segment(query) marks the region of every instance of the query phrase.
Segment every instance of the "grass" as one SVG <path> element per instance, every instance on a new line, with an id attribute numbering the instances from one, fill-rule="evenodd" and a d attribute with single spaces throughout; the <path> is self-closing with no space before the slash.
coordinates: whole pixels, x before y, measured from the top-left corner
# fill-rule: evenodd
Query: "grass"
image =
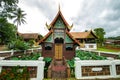
<path id="1" fill-rule="evenodd" d="M 42 79 L 45 80 L 77 80 L 79 79 L 72 78 L 69 78 L 65 79 Z"/>
<path id="2" fill-rule="evenodd" d="M 116 78 L 104 79 L 78 79 L 72 78 L 68 78 L 66 79 L 42 79 L 45 80 L 120 80 L 120 78 Z"/>
<path id="3" fill-rule="evenodd" d="M 118 50 L 114 50 L 103 47 L 96 49 L 99 51 L 110 52 L 120 52 Z"/>

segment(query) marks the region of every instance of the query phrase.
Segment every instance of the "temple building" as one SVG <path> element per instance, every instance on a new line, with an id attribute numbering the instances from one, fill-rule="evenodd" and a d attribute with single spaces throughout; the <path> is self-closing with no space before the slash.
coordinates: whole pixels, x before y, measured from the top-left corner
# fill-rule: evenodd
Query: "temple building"
<path id="1" fill-rule="evenodd" d="M 91 29 L 90 31 L 82 32 L 71 32 L 71 35 L 80 42 L 81 42 L 81 45 L 78 47 L 77 48 L 90 50 L 94 50 L 97 49 L 96 39 L 98 38 Z"/>
<path id="2" fill-rule="evenodd" d="M 46 27 L 47 27 L 49 31 L 44 37 L 44 38 L 39 41 L 39 45 L 40 43 L 42 47 L 42 56 L 45 57 L 49 57 L 53 58 L 54 57 L 56 59 L 62 59 L 63 57 L 63 56 L 67 59 L 72 59 L 75 55 L 75 50 L 77 46 L 80 46 L 80 42 L 73 37 L 69 31 L 70 31 L 73 26 L 73 25 L 70 26 L 65 19 L 60 9 L 59 10 L 57 14 L 53 20 L 49 25 L 46 22 Z"/>
<path id="3" fill-rule="evenodd" d="M 54 19 L 53 20 L 49 25 L 46 22 L 46 26 L 49 31 L 40 41 L 39 39 L 39 43 L 42 47 L 42 56 L 45 57 L 50 57 L 52 58 L 52 62 L 50 64 L 48 68 L 47 74 L 48 78 L 66 78 L 70 77 L 70 68 L 66 61 L 66 59 L 73 59 L 75 56 L 76 47 L 79 46 L 84 48 L 84 44 L 83 43 L 94 41 L 96 37 L 92 31 L 88 32 L 80 33 L 74 32 L 76 33 L 70 32 L 70 31 L 73 26 L 73 25 L 70 26 L 65 19 L 60 9 L 60 7 L 58 11 L 58 12 Z"/>

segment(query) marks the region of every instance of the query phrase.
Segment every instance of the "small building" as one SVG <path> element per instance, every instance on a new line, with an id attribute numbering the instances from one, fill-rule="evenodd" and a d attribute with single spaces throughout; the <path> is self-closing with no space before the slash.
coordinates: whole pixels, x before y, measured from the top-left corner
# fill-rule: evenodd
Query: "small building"
<path id="1" fill-rule="evenodd" d="M 120 40 L 118 40 L 106 39 L 105 44 L 105 46 L 111 46 L 115 45 L 120 46 Z"/>
<path id="2" fill-rule="evenodd" d="M 24 39 L 25 41 L 34 40 L 36 41 L 38 38 L 39 34 L 37 33 L 22 33 L 18 32 L 18 35 Z"/>
<path id="3" fill-rule="evenodd" d="M 59 10 L 56 16 L 53 20 L 49 26 L 46 22 L 46 27 L 47 27 L 49 31 L 44 37 L 44 38 L 39 41 L 39 45 L 40 43 L 42 47 L 42 56 L 45 57 L 49 57 L 57 59 L 62 59 L 63 57 L 63 56 L 67 59 L 72 59 L 75 55 L 75 50 L 78 44 L 79 45 L 80 45 L 79 41 L 78 41 L 73 37 L 69 31 L 70 31 L 73 25 L 70 26 L 65 19 L 60 9 Z"/>
<path id="4" fill-rule="evenodd" d="M 71 34 L 75 39 L 79 40 L 80 43 L 81 41 L 81 46 L 78 48 L 85 49 L 97 49 L 97 45 L 96 41 L 97 37 L 93 32 L 91 29 L 90 31 L 84 32 L 71 32 Z"/>

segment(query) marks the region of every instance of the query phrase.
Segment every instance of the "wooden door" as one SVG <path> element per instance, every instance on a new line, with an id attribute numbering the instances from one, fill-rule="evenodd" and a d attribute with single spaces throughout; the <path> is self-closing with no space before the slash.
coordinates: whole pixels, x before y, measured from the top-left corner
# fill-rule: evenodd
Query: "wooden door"
<path id="1" fill-rule="evenodd" d="M 63 53 L 63 45 L 61 44 L 55 44 L 55 59 L 62 59 Z"/>

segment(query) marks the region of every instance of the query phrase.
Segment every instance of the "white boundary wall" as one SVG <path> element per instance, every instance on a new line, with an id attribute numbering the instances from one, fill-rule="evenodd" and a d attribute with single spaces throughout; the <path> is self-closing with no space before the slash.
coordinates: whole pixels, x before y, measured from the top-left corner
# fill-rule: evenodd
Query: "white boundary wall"
<path id="1" fill-rule="evenodd" d="M 37 77 L 35 78 L 31 78 L 31 80 L 43 80 L 44 76 L 44 70 L 45 62 L 43 61 L 43 57 L 40 57 L 39 60 L 33 60 L 35 61 L 31 60 L 26 60 L 28 61 L 24 60 L 0 60 L 0 73 L 2 69 L 2 66 L 19 66 L 17 65 L 22 66 L 33 66 L 31 67 L 37 66 Z"/>
<path id="2" fill-rule="evenodd" d="M 97 44 L 95 43 L 85 43 L 84 46 L 86 47 L 83 48 L 77 47 L 77 49 L 81 49 L 90 50 L 96 50 L 97 48 Z M 90 47 L 91 46 L 93 47 Z"/>
<path id="3" fill-rule="evenodd" d="M 117 75 L 116 72 L 116 65 L 120 65 L 120 60 L 80 60 L 79 58 L 75 58 L 75 78 L 78 79 L 90 79 L 103 78 L 115 78 L 120 77 L 120 75 Z M 108 75 L 102 76 L 104 75 L 100 76 L 82 76 L 82 66 L 106 66 L 104 65 L 109 65 L 110 69 L 110 75 Z"/>

